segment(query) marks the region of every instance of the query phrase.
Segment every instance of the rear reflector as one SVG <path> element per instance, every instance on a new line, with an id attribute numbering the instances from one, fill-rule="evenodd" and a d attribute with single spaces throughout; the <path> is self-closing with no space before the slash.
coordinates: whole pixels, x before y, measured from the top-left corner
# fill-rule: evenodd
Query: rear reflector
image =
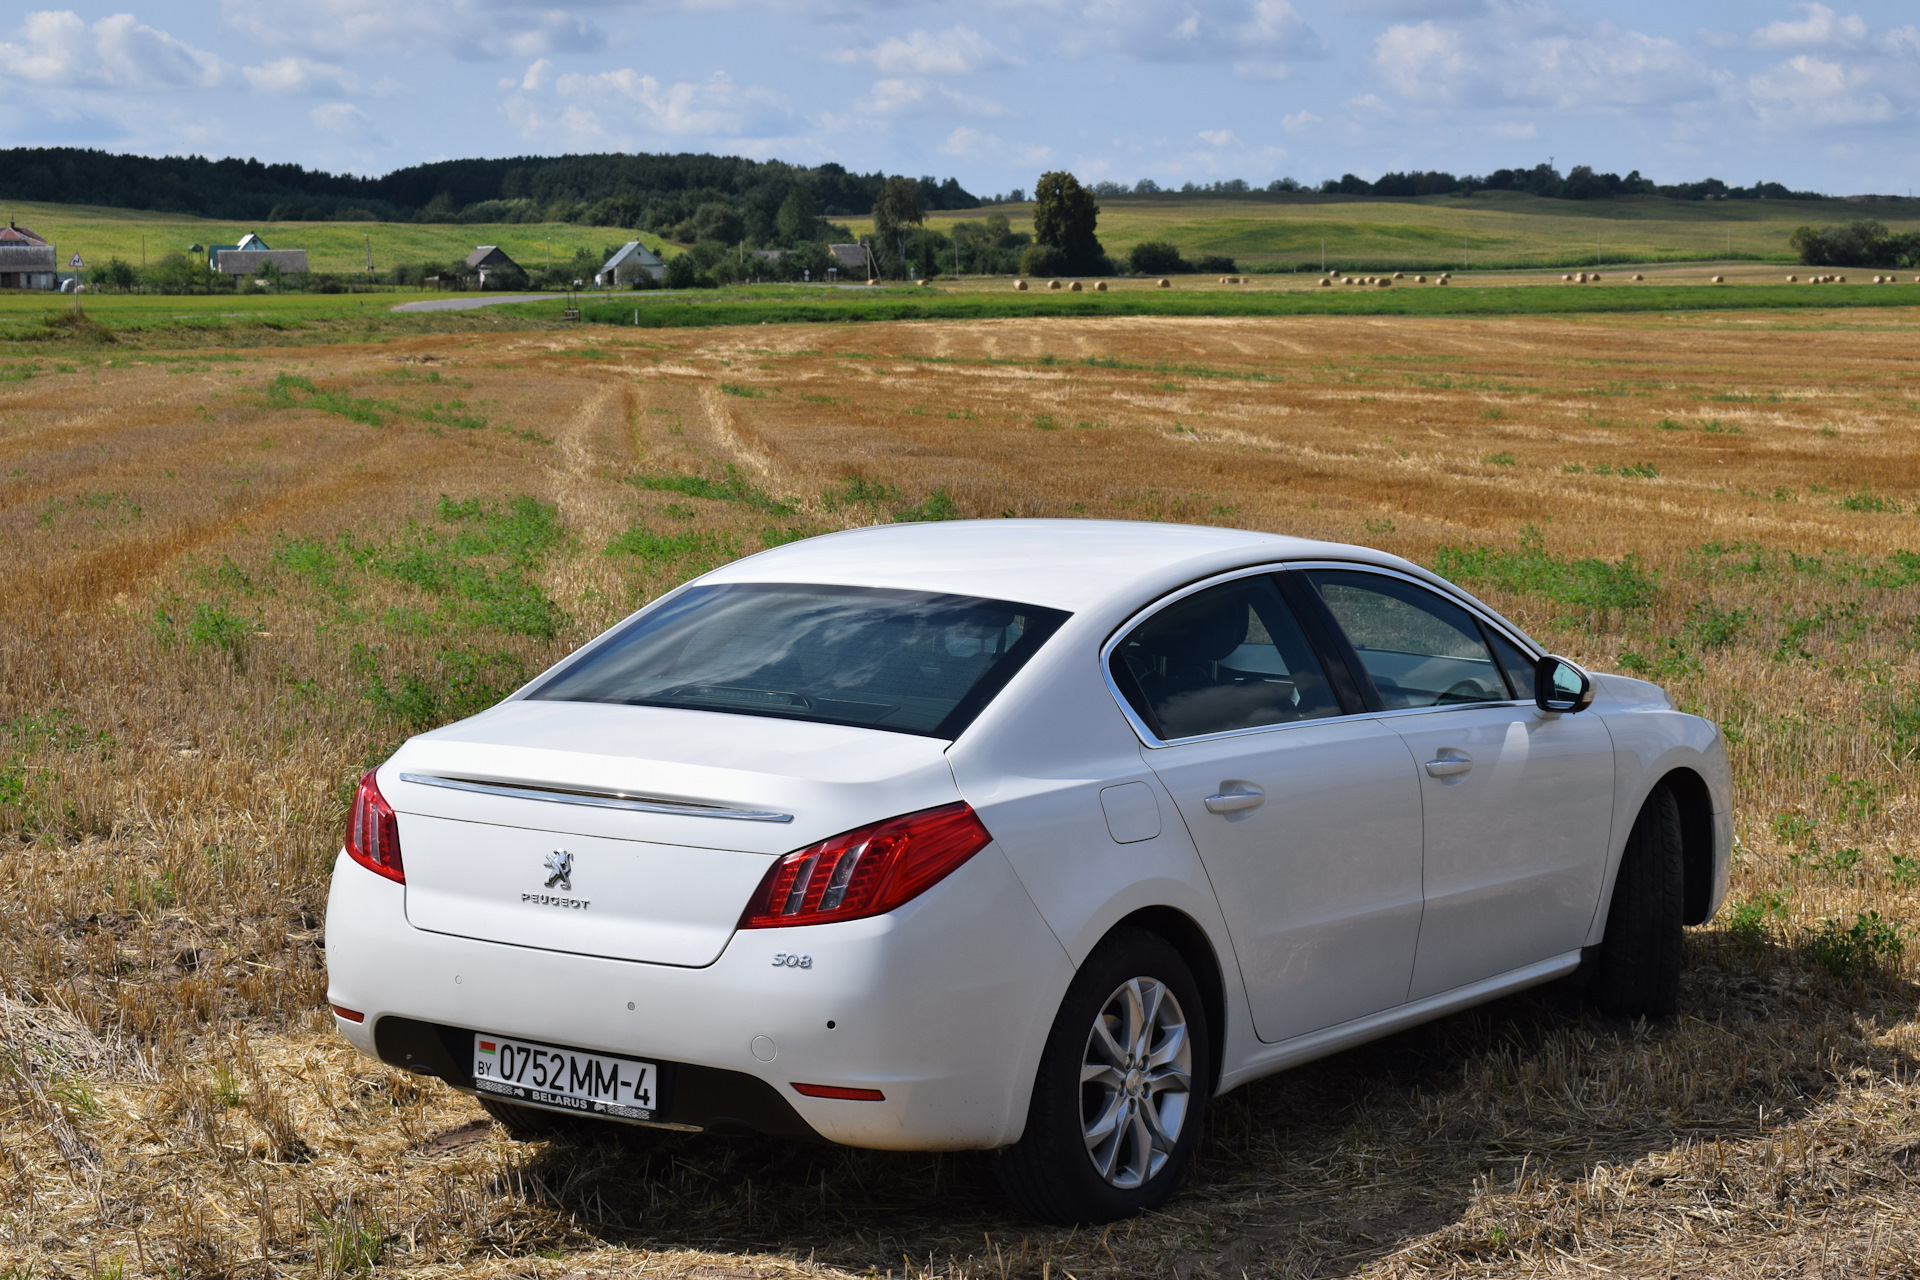
<path id="1" fill-rule="evenodd" d="M 881 1090 L 795 1083 L 790 1086 L 804 1096 L 828 1099 L 867 1101 L 885 1101 L 885 1096 Z"/>
<path id="2" fill-rule="evenodd" d="M 342 1020 L 354 1023 L 363 1023 L 365 1019 L 364 1013 L 333 1004 L 330 1009 Z"/>
<path id="3" fill-rule="evenodd" d="M 819 924 L 885 914 L 921 894 L 985 847 L 992 838 L 968 804 L 962 802 L 909 814 L 836 836 L 782 857 L 772 865 L 743 914 L 738 927 L 748 929 Z"/>

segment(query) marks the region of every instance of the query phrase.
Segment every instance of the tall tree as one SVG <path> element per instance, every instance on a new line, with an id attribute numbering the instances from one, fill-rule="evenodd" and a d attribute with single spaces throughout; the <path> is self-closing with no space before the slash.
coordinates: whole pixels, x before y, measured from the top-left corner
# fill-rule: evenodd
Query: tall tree
<path id="1" fill-rule="evenodd" d="M 894 279 L 905 278 L 907 265 L 905 242 L 907 226 L 919 226 L 924 220 L 920 197 L 920 183 L 901 176 L 886 179 L 876 196 L 873 208 L 874 233 L 871 247 L 883 276 Z"/>
<path id="2" fill-rule="evenodd" d="M 792 247 L 815 239 L 818 233 L 817 211 L 807 189 L 801 184 L 795 183 L 790 188 L 776 215 L 776 231 L 783 244 Z"/>
<path id="3" fill-rule="evenodd" d="M 1092 192 L 1080 184 L 1070 172 L 1054 171 L 1042 175 L 1035 189 L 1035 242 L 1058 249 L 1067 263 L 1065 270 L 1072 274 L 1090 274 L 1104 272 L 1107 268 L 1103 249 L 1095 235 L 1099 207 Z"/>

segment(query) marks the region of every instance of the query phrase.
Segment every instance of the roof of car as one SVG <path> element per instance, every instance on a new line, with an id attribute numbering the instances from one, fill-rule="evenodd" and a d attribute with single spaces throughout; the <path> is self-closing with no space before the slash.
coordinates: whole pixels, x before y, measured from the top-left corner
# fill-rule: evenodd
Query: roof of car
<path id="1" fill-rule="evenodd" d="M 844 531 L 782 546 L 729 564 L 702 579 L 708 582 L 801 582 L 913 589 L 1008 600 L 1076 611 L 1116 596 L 1127 597 L 1262 561 L 1321 557 L 1365 561 L 1406 569 L 1416 568 L 1399 558 L 1370 548 L 1236 529 L 1162 523 L 1062 519 L 1007 519 L 879 525 Z"/>

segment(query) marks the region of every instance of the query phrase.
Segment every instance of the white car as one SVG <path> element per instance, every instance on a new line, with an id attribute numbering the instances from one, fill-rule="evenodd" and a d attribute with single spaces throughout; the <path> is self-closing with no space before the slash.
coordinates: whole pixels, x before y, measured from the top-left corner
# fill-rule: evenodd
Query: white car
<path id="1" fill-rule="evenodd" d="M 1731 842 L 1729 769 L 1718 731 L 1641 680 L 1585 672 L 1549 655 L 1476 599 L 1405 560 L 1361 547 L 1214 528 L 1119 522 L 1008 520 L 869 527 L 791 544 L 732 563 L 666 594 L 485 713 L 414 738 L 360 783 L 327 909 L 329 996 L 340 1031 L 363 1052 L 470 1092 L 514 1135 L 534 1137 L 588 1117 L 675 1129 L 740 1129 L 887 1149 L 996 1149 L 1001 1180 L 1022 1211 L 1048 1222 L 1107 1221 L 1163 1202 L 1184 1175 L 1208 1098 L 1253 1079 L 1511 992 L 1579 973 L 1607 1011 L 1660 1017 L 1676 1006 L 1683 925 L 1707 921 L 1725 893 Z"/>

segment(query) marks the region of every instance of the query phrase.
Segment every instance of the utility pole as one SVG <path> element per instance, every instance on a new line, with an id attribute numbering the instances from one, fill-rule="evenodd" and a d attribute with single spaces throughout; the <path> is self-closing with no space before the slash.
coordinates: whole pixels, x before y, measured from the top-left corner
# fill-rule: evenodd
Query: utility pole
<path id="1" fill-rule="evenodd" d="M 373 268 L 372 267 L 370 241 L 370 233 L 363 233 L 366 249 L 366 272 L 371 278 Z"/>

